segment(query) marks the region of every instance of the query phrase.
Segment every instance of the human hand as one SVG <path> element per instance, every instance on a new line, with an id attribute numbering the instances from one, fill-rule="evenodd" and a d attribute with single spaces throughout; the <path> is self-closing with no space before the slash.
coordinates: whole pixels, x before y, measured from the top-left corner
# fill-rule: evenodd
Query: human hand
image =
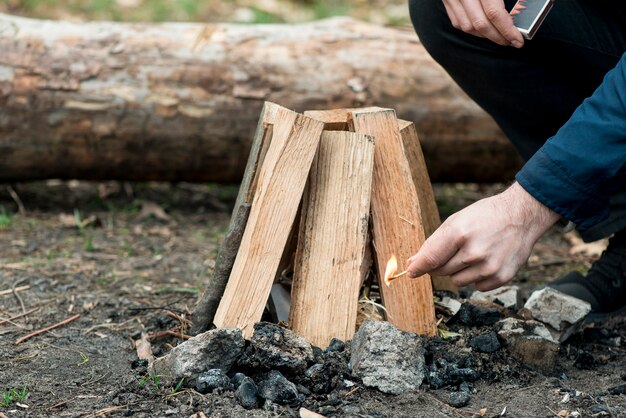
<path id="1" fill-rule="evenodd" d="M 506 10 L 503 0 L 443 0 L 444 6 L 452 24 L 456 28 L 473 35 L 486 38 L 500 45 L 521 48 L 524 43 L 524 39 L 518 29 L 514 26 L 512 18 Z"/>
<path id="2" fill-rule="evenodd" d="M 491 290 L 501 286 L 511 280 L 522 265 L 526 262 L 535 243 L 542 234 L 559 219 L 559 215 L 540 203 L 524 190 L 517 182 L 502 193 L 479 201 L 451 216 L 426 240 L 418 252 L 409 259 L 408 273 L 409 277 L 419 277 L 426 273 L 437 276 L 450 275 L 454 284 L 460 287 L 475 282 L 477 290 L 484 291 Z"/>

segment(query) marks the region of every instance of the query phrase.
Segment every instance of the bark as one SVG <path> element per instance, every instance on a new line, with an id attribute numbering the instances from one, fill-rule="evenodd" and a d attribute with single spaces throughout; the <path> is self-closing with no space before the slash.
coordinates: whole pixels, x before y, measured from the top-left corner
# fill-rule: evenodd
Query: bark
<path id="1" fill-rule="evenodd" d="M 433 181 L 490 181 L 510 178 L 520 163 L 494 122 L 458 89 L 441 68 L 427 54 L 412 31 L 384 28 L 343 17 L 300 25 L 254 25 L 169 23 L 161 24 L 79 23 L 36 20 L 0 15 L 0 181 L 58 178 L 239 182 L 242 178 L 256 123 L 265 99 L 298 111 L 374 105 L 395 108 L 399 117 L 416 122 Z"/>

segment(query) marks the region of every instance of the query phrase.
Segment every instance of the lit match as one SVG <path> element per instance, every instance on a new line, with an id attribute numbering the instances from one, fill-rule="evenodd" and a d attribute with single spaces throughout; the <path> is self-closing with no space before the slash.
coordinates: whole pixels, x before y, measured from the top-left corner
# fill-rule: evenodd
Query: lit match
<path id="1" fill-rule="evenodd" d="M 398 265 L 397 266 L 397 261 L 396 256 L 392 255 L 387 264 L 384 277 L 384 281 L 386 286 L 390 286 L 391 281 L 400 277 L 406 274 L 408 270 L 405 270 L 399 273 L 396 273 Z"/>

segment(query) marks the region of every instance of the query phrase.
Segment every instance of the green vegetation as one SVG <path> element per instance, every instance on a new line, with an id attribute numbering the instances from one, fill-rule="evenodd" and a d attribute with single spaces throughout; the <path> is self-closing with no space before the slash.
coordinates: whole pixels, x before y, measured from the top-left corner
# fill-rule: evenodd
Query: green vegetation
<path id="1" fill-rule="evenodd" d="M 359 0 L 265 0 L 260 2 L 249 0 L 199 1 L 195 0 L 70 0 L 62 2 L 57 0 L 2 0 L 0 4 L 0 12 L 39 18 L 47 18 L 58 19 L 70 17 L 83 20 L 140 21 L 153 22 L 172 21 L 223 22 L 258 23 L 290 23 L 315 20 L 342 15 L 347 15 L 362 19 L 390 25 L 405 25 L 409 23 L 406 0 L 373 1 Z"/>
<path id="2" fill-rule="evenodd" d="M 20 402 L 24 401 L 27 395 L 28 391 L 25 385 L 23 388 L 19 390 L 15 388 L 9 389 L 3 392 L 0 401 L 0 407 L 7 407 L 11 405 L 15 402 Z"/>
<path id="3" fill-rule="evenodd" d="M 5 228 L 10 226 L 12 222 L 12 218 L 10 214 L 7 213 L 5 208 L 3 207 L 5 206 L 0 206 L 0 229 Z"/>

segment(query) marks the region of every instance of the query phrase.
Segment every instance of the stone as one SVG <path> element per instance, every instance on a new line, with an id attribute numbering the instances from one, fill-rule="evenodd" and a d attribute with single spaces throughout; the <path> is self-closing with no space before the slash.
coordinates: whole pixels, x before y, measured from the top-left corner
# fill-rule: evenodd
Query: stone
<path id="1" fill-rule="evenodd" d="M 547 286 L 546 288 L 533 292 L 524 306 L 524 308 L 533 318 L 550 326 L 550 330 L 554 338 L 561 342 L 563 342 L 577 330 L 580 324 L 591 310 L 591 305 L 587 302 L 561 292 Z"/>
<path id="2" fill-rule="evenodd" d="M 503 313 L 494 307 L 490 306 L 467 302 L 463 302 L 459 311 L 459 320 L 464 324 L 468 326 L 473 326 L 477 327 L 482 326 L 491 326 L 504 317 Z"/>
<path id="3" fill-rule="evenodd" d="M 418 389 L 424 379 L 425 371 L 424 349 L 420 338 L 415 334 L 399 330 L 388 322 L 367 320 L 361 326 L 353 338 L 351 345 L 351 356 L 350 360 L 353 376 L 360 378 L 364 385 L 376 388 L 385 393 L 397 395 L 409 391 Z"/>
<path id="4" fill-rule="evenodd" d="M 243 353 L 245 342 L 240 329 L 233 329 L 219 328 L 202 333 L 177 346 L 166 355 L 155 360 L 149 368 L 150 375 L 158 374 L 161 381 L 166 385 L 176 385 L 182 377 L 186 380 L 195 379 L 201 372 L 211 369 L 220 369 L 227 373 Z"/>
<path id="5" fill-rule="evenodd" d="M 513 357 L 517 358 L 520 362 L 534 369 L 544 371 L 550 371 L 554 369 L 559 349 L 559 342 L 553 338 L 550 332 L 542 322 L 531 320 L 526 321 L 513 318 L 507 318 L 496 323 L 496 329 L 499 337 Z"/>
<path id="6" fill-rule="evenodd" d="M 615 386 L 608 389 L 608 392 L 613 395 L 622 395 L 626 394 L 626 384 L 622 384 L 622 385 Z"/>
<path id="7" fill-rule="evenodd" d="M 486 302 L 495 303 L 502 306 L 507 309 L 515 311 L 521 306 L 521 298 L 518 286 L 503 286 L 499 288 L 487 292 L 475 291 L 470 298 L 470 302 Z"/>
<path id="8" fill-rule="evenodd" d="M 471 398 L 470 392 L 460 391 L 456 391 L 458 392 L 453 392 L 449 394 L 448 403 L 451 407 L 460 408 L 466 406 L 469 402 Z"/>
<path id="9" fill-rule="evenodd" d="M 239 404 L 246 409 L 256 408 L 258 404 L 258 389 L 255 383 L 252 379 L 248 377 L 244 377 L 241 381 L 235 392 L 235 397 Z"/>
<path id="10" fill-rule="evenodd" d="M 303 403 L 304 396 L 299 393 L 296 385 L 284 377 L 283 374 L 275 370 L 271 370 L 263 381 L 261 381 L 258 388 L 258 392 L 261 397 L 274 403 L 282 405 L 295 404 Z"/>
<path id="11" fill-rule="evenodd" d="M 199 392 L 204 394 L 212 392 L 216 389 L 222 389 L 231 390 L 233 389 L 233 385 L 230 378 L 220 369 L 211 369 L 207 371 L 202 373 L 198 377 L 196 381 L 196 388 Z"/>
<path id="12" fill-rule="evenodd" d="M 480 352 L 487 353 L 492 353 L 500 349 L 501 345 L 499 341 L 495 332 L 491 332 L 483 335 L 481 335 L 471 338 L 469 343 L 472 348 Z"/>
<path id="13" fill-rule="evenodd" d="M 291 373 L 300 373 L 306 370 L 308 363 L 313 361 L 314 357 L 312 347 L 304 338 L 292 331 L 275 324 L 264 322 L 254 324 L 254 331 L 250 343 L 250 345 L 241 358 L 239 362 L 241 366 L 265 370 L 276 369 L 285 371 Z"/>

